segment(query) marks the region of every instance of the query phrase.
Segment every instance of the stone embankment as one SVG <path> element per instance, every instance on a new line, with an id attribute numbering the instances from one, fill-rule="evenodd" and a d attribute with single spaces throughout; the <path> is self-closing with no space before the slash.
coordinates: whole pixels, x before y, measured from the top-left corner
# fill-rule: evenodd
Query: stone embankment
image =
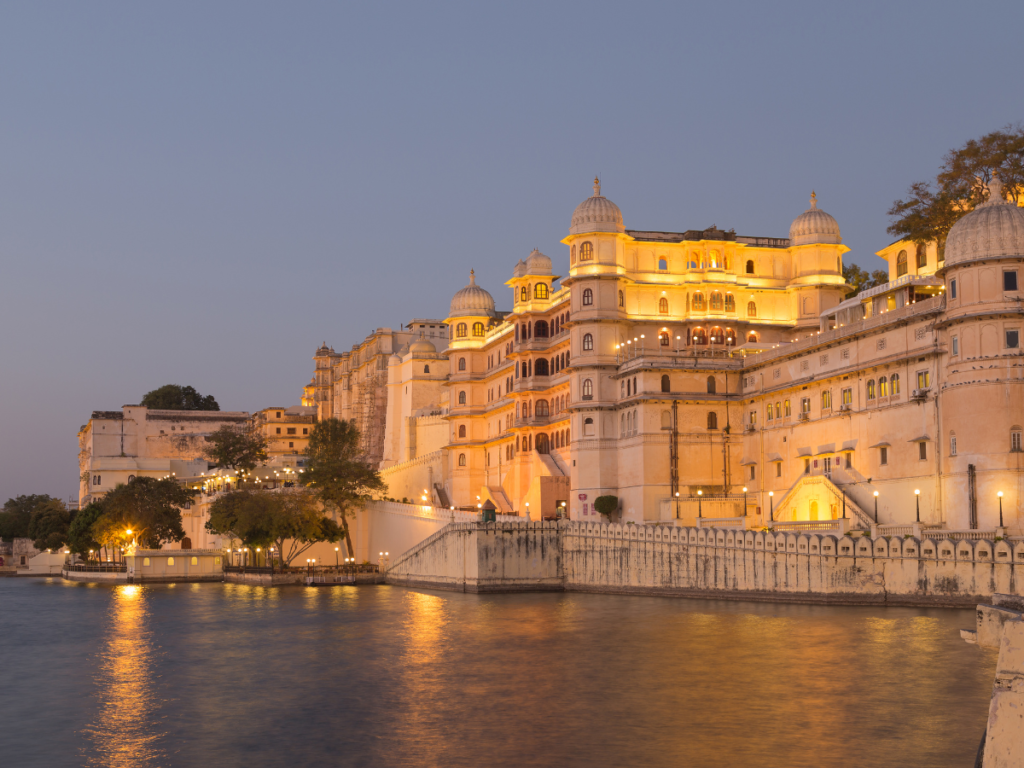
<path id="1" fill-rule="evenodd" d="M 1024 595 L 1024 541 L 955 541 L 939 538 L 844 536 L 661 526 L 610 525 L 564 522 L 560 523 L 452 523 L 396 559 L 387 572 L 388 583 L 472 592 L 567 590 L 793 602 L 972 607 L 995 593 Z"/>

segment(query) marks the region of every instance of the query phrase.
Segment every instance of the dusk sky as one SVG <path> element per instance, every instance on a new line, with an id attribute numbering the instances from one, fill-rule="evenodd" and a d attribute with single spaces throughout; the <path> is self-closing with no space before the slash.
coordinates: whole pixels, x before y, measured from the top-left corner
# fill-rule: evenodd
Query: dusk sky
<path id="1" fill-rule="evenodd" d="M 0 408 L 0 501 L 19 494 L 77 495 L 77 432 L 95 409 L 118 409 L 166 382 L 192 385 L 230 411 L 298 404 L 321 341 L 346 350 L 378 326 L 396 327 L 414 317 L 442 318 L 473 267 L 502 310 L 511 306 L 505 285 L 516 261 L 538 246 L 565 273 L 569 218 L 600 174 L 605 195 L 622 207 L 626 228 L 674 230 L 719 226 L 742 234 L 783 237 L 816 189 L 821 207 L 837 218 L 853 262 L 872 270 L 884 265 L 873 253 L 888 244 L 886 209 L 913 181 L 933 178 L 945 151 L 1024 118 L 1019 55 L 1024 3 L 590 3 L 423 4 L 259 3 L 7 3 L 0 13 Z"/>

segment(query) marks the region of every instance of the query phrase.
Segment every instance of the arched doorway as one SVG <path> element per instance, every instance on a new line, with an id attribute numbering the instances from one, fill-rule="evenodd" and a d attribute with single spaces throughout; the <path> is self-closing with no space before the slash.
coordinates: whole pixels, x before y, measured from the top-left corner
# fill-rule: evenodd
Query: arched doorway
<path id="1" fill-rule="evenodd" d="M 550 441 L 548 436 L 546 433 L 542 433 L 536 436 L 535 444 L 537 452 L 541 454 L 548 454 L 550 451 Z"/>
<path id="2" fill-rule="evenodd" d="M 187 536 L 182 539 L 181 544 L 181 549 L 185 550 L 188 549 L 192 549 L 192 545 L 190 537 Z"/>
<path id="3" fill-rule="evenodd" d="M 815 500 L 809 501 L 809 520 L 818 520 L 819 508 L 818 502 Z"/>

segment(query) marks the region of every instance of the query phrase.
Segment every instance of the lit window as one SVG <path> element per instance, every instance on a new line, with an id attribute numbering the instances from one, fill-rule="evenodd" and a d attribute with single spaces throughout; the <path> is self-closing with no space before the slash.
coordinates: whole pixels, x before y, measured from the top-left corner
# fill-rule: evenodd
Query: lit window
<path id="1" fill-rule="evenodd" d="M 150 558 L 147 557 L 143 559 L 143 565 L 144 567 L 148 567 L 151 565 Z"/>
<path id="2" fill-rule="evenodd" d="M 867 383 L 866 392 L 867 399 L 871 400 L 875 399 L 875 381 L 870 379 Z"/>
<path id="3" fill-rule="evenodd" d="M 476 337 L 480 337 L 484 336 L 484 325 L 480 322 L 476 322 L 473 326 L 473 335 Z"/>
<path id="4" fill-rule="evenodd" d="M 193 556 L 192 558 L 191 556 L 190 564 L 193 565 L 198 565 L 198 558 Z"/>
<path id="5" fill-rule="evenodd" d="M 831 400 L 831 392 L 828 390 L 822 392 L 822 409 L 831 409 L 832 405 Z"/>
<path id="6" fill-rule="evenodd" d="M 589 242 L 583 242 L 580 247 L 580 261 L 585 261 L 593 259 L 593 245 Z"/>
<path id="7" fill-rule="evenodd" d="M 722 311 L 724 306 L 724 302 L 722 294 L 716 291 L 711 294 L 711 311 Z"/>
<path id="8" fill-rule="evenodd" d="M 852 388 L 846 388 L 842 390 L 842 404 L 847 405 L 852 404 Z"/>
<path id="9" fill-rule="evenodd" d="M 747 316 L 752 318 L 757 317 L 757 311 L 755 302 L 749 301 L 747 307 Z"/>
<path id="10" fill-rule="evenodd" d="M 900 390 L 900 379 L 899 374 L 893 374 L 890 379 L 890 394 L 895 396 L 899 394 Z"/>
<path id="11" fill-rule="evenodd" d="M 549 295 L 548 288 L 547 284 L 543 283 L 537 283 L 534 290 L 534 295 L 536 299 L 547 299 Z"/>
<path id="12" fill-rule="evenodd" d="M 801 412 L 806 414 L 810 413 L 811 407 L 811 400 L 808 396 L 802 399 L 801 406 Z"/>
<path id="13" fill-rule="evenodd" d="M 901 277 L 907 274 L 908 270 L 908 255 L 906 250 L 901 250 L 897 257 L 897 277 Z"/>
<path id="14" fill-rule="evenodd" d="M 660 331 L 659 334 L 660 346 L 670 346 L 670 334 L 666 331 Z"/>
<path id="15" fill-rule="evenodd" d="M 692 306 L 694 311 L 706 311 L 706 302 L 705 298 L 703 294 L 699 292 L 693 294 Z"/>
<path id="16" fill-rule="evenodd" d="M 784 405 L 785 417 L 791 417 L 791 405 L 788 399 L 784 401 Z"/>
<path id="17" fill-rule="evenodd" d="M 174 557 L 168 557 L 167 560 L 167 564 L 168 566 L 172 566 L 175 564 L 174 559 Z"/>
<path id="18" fill-rule="evenodd" d="M 456 327 L 456 338 L 466 338 L 468 329 L 466 323 L 459 323 Z"/>
<path id="19" fill-rule="evenodd" d="M 930 385 L 930 371 L 921 371 L 917 373 L 917 377 L 918 389 L 927 389 Z"/>
<path id="20" fill-rule="evenodd" d="M 662 297 L 659 301 L 659 313 L 663 314 L 667 314 L 669 311 L 669 306 L 667 298 Z"/>
<path id="21" fill-rule="evenodd" d="M 888 397 L 888 382 L 887 378 L 883 376 L 878 381 L 878 397 Z"/>
<path id="22" fill-rule="evenodd" d="M 771 403 L 769 403 L 766 408 L 766 421 L 774 421 L 774 411 L 773 407 Z"/>
<path id="23" fill-rule="evenodd" d="M 735 312 L 735 297 L 731 293 L 727 293 L 725 297 L 725 312 Z"/>

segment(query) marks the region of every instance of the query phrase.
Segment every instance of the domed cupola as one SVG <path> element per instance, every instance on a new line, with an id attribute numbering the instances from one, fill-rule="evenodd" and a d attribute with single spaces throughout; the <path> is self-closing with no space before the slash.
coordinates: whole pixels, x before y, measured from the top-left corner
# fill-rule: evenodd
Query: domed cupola
<path id="1" fill-rule="evenodd" d="M 833 216 L 817 208 L 817 195 L 812 191 L 809 208 L 794 220 L 790 228 L 789 238 L 791 246 L 797 246 L 813 244 L 842 244 L 839 225 Z"/>
<path id="2" fill-rule="evenodd" d="M 434 355 L 437 351 L 435 345 L 425 338 L 425 334 L 421 331 L 418 339 L 409 346 L 409 351 L 415 358 L 423 355 Z"/>
<path id="3" fill-rule="evenodd" d="M 599 178 L 594 178 L 594 195 L 579 204 L 572 215 L 569 234 L 574 235 L 595 232 L 624 232 L 622 212 L 616 204 L 601 195 Z"/>
<path id="4" fill-rule="evenodd" d="M 552 260 L 535 248 L 530 254 L 526 261 L 526 275 L 552 275 Z"/>
<path id="5" fill-rule="evenodd" d="M 994 172 L 988 186 L 989 194 L 988 200 L 958 220 L 949 231 L 946 241 L 944 266 L 947 268 L 957 263 L 995 257 L 1024 256 L 1024 211 L 1003 198 L 1003 185 Z"/>
<path id="6" fill-rule="evenodd" d="M 475 281 L 475 272 L 470 270 L 470 283 L 455 294 L 450 305 L 449 317 L 472 316 L 494 316 L 494 298 L 484 289 L 478 286 Z"/>

